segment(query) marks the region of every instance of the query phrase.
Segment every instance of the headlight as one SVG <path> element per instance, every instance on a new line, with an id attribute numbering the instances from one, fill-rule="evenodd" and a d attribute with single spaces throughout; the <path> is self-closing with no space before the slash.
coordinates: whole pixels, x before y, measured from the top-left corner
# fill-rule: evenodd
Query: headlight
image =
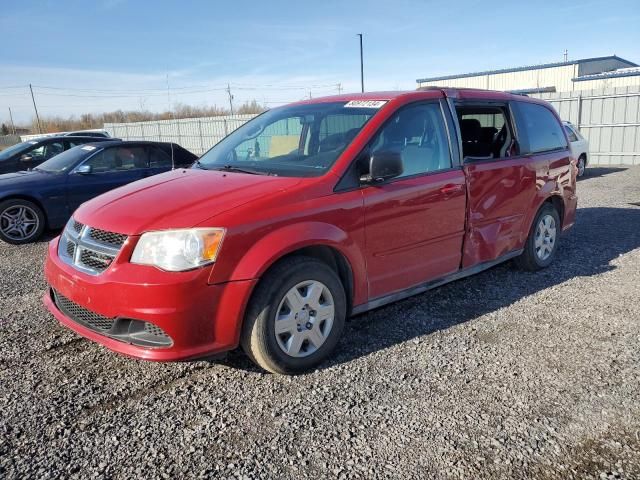
<path id="1" fill-rule="evenodd" d="M 192 228 L 194 229 L 170 230 L 144 233 L 137 244 L 131 258 L 132 263 L 155 266 L 168 271 L 183 271 L 197 268 L 215 262 L 219 250 L 225 234 L 225 229 L 219 228 Z"/>

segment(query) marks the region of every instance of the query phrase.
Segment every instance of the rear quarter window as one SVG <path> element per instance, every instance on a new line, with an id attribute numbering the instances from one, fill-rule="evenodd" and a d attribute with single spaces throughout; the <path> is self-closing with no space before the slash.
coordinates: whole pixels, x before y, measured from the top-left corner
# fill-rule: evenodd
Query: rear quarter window
<path id="1" fill-rule="evenodd" d="M 524 102 L 513 102 L 516 104 L 515 113 L 521 152 L 525 154 L 540 153 L 566 149 L 568 145 L 564 131 L 562 126 L 550 109 L 542 105 Z"/>

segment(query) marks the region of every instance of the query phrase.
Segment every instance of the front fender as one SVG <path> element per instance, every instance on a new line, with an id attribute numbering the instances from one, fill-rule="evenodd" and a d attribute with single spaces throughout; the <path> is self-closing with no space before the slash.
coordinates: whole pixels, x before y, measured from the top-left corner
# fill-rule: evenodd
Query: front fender
<path id="1" fill-rule="evenodd" d="M 367 301 L 365 261 L 360 248 L 354 240 L 348 233 L 334 225 L 322 222 L 304 222 L 285 226 L 267 234 L 257 242 L 244 254 L 231 273 L 224 281 L 236 281 L 260 278 L 273 264 L 286 255 L 305 247 L 316 246 L 326 246 L 334 249 L 341 253 L 350 266 L 353 276 L 353 304 L 358 304 Z M 210 283 L 217 283 L 223 280 L 216 278 L 214 267 L 210 279 Z"/>

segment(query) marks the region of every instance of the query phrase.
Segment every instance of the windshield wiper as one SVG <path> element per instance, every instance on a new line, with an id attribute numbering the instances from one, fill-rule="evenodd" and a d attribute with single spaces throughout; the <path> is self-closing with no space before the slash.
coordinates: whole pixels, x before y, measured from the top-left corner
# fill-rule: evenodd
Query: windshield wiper
<path id="1" fill-rule="evenodd" d="M 243 173 L 258 175 L 271 175 L 270 173 L 249 169 L 238 167 L 231 165 L 224 165 L 224 166 L 218 169 L 219 170 L 223 171 L 227 171 Z"/>

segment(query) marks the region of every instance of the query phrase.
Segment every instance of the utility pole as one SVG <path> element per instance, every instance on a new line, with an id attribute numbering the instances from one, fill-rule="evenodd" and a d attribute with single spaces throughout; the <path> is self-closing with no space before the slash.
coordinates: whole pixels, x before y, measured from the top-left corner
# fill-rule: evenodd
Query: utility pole
<path id="1" fill-rule="evenodd" d="M 364 93 L 364 83 L 363 62 L 363 35 L 364 34 L 360 33 L 356 35 L 359 36 L 360 54 L 360 60 L 361 80 L 361 92 Z"/>
<path id="2" fill-rule="evenodd" d="M 38 133 L 41 134 L 42 132 L 42 130 L 38 112 L 33 92 L 32 86 L 30 83 L 29 86 L 31 94 L 35 112 L 37 120 L 38 126 Z"/>
<path id="3" fill-rule="evenodd" d="M 341 94 L 342 90 L 342 88 L 341 83 L 338 83 L 337 86 L 338 94 Z"/>
<path id="4" fill-rule="evenodd" d="M 8 107 L 10 116 L 11 126 L 12 124 L 13 135 L 16 135 L 16 131 L 14 122 L 12 116 L 12 112 L 10 107 Z"/>
<path id="5" fill-rule="evenodd" d="M 564 51 L 564 62 L 566 63 L 568 60 L 568 51 L 566 48 Z"/>
<path id="6" fill-rule="evenodd" d="M 171 109 L 170 92 L 169 75 L 167 72 L 166 76 L 167 94 L 168 107 L 169 113 L 171 113 Z"/>
<path id="7" fill-rule="evenodd" d="M 234 115 L 233 106 L 233 96 L 231 92 L 230 84 L 228 83 L 227 91 L 229 98 L 230 112 L 232 116 Z"/>

